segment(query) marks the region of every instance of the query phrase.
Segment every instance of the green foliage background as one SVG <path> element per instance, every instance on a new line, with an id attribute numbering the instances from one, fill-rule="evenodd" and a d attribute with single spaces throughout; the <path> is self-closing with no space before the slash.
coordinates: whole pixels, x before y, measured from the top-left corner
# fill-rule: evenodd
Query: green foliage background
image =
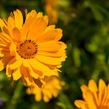
<path id="1" fill-rule="evenodd" d="M 59 94 L 58 98 L 54 98 L 48 103 L 44 103 L 43 101 L 39 102 L 35 102 L 34 97 L 33 95 L 27 95 L 26 92 L 26 87 L 23 86 L 21 81 L 17 81 L 14 85 L 15 86 L 11 87 L 11 80 L 8 80 L 5 74 L 5 70 L 1 72 L 0 73 L 0 99 L 2 99 L 5 103 L 0 109 L 77 109 L 74 105 L 74 100 L 78 99 L 82 99 L 82 94 L 80 90 L 80 86 L 83 84 L 87 84 L 90 79 L 94 79 L 97 83 L 100 78 L 104 79 L 107 84 L 109 81 L 109 1 L 107 0 L 58 0 L 59 4 L 58 9 L 59 14 L 59 18 L 57 26 L 63 29 L 63 39 L 62 39 L 67 45 L 68 46 L 67 51 L 67 56 L 68 56 L 67 60 L 63 63 L 63 67 L 61 68 L 62 72 L 63 73 L 60 73 L 62 80 L 66 81 L 66 85 L 63 89 Z M 44 8 L 44 1 L 42 0 L 0 0 L 0 17 L 8 17 L 10 12 L 17 9 L 17 8 L 22 10 L 26 8 L 30 11 L 30 10 L 34 9 L 38 11 L 38 12 L 41 11 L 45 13 Z"/>

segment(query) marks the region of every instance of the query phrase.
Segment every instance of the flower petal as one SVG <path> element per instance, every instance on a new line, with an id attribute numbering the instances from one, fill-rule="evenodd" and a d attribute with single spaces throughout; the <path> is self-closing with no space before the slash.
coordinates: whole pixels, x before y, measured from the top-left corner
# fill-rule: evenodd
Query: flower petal
<path id="1" fill-rule="evenodd" d="M 33 20 L 33 22 L 31 22 L 31 25 L 29 30 L 27 39 L 30 40 L 37 40 L 35 39 L 39 38 L 39 34 L 41 34 L 45 29 L 47 25 L 44 19 L 44 17 L 37 17 L 39 18 L 35 17 Z"/>
<path id="2" fill-rule="evenodd" d="M 20 10 L 16 9 L 18 10 L 14 11 L 15 20 L 15 24 L 17 28 L 21 29 L 23 24 L 23 16 Z"/>
<path id="3" fill-rule="evenodd" d="M 21 34 L 22 38 L 21 36 L 22 41 L 26 40 L 26 38 L 27 38 L 30 27 L 32 19 L 30 16 L 25 22 L 22 28 Z"/>
<path id="4" fill-rule="evenodd" d="M 40 43 L 38 45 L 38 51 L 52 52 L 54 53 L 58 51 L 60 51 L 58 50 L 62 47 L 62 43 L 61 42 L 49 41 L 48 42 Z"/>
<path id="5" fill-rule="evenodd" d="M 45 65 L 34 59 L 30 59 L 29 62 L 34 69 L 35 69 L 37 70 L 35 71 L 39 71 L 43 73 L 43 76 L 48 76 L 55 75 L 55 72 L 53 70 L 49 69 L 50 68 Z M 39 73 L 40 72 L 38 72 L 38 73 Z M 57 73 L 56 72 L 56 74 L 57 74 Z"/>
<path id="6" fill-rule="evenodd" d="M 22 78 L 23 82 L 26 86 L 30 86 L 32 83 L 32 78 L 29 72 L 30 72 L 29 68 L 24 66 L 25 65 L 21 65 L 20 69 L 21 75 L 22 73 Z"/>
<path id="7" fill-rule="evenodd" d="M 49 102 L 50 98 L 48 96 L 44 95 L 43 99 L 45 102 Z"/>
<path id="8" fill-rule="evenodd" d="M 12 75 L 13 75 L 13 80 L 17 80 L 21 78 L 21 75 L 19 67 L 18 69 L 14 71 Z"/>
<path id="9" fill-rule="evenodd" d="M 16 69 L 16 68 L 21 66 L 22 62 L 21 58 L 20 60 L 18 60 L 15 58 L 13 58 L 8 64 L 10 69 L 14 69 L 12 70 Z"/>
<path id="10" fill-rule="evenodd" d="M 0 62 L 0 71 L 2 71 L 5 67 L 5 65 L 2 61 L 1 59 Z"/>
<path id="11" fill-rule="evenodd" d="M 84 93 L 84 98 L 88 105 L 89 109 L 97 109 L 98 106 L 97 105 L 93 95 L 90 91 L 88 91 Z"/>
<path id="12" fill-rule="evenodd" d="M 75 100 L 74 104 L 79 108 L 84 109 L 89 109 L 86 107 L 86 103 L 84 101 L 80 100 Z"/>
<path id="13" fill-rule="evenodd" d="M 40 62 L 51 65 L 56 65 L 57 66 L 61 64 L 62 62 L 63 61 L 64 61 L 66 57 L 57 58 L 47 57 L 48 56 L 37 55 L 35 58 Z"/>
<path id="14" fill-rule="evenodd" d="M 98 97 L 99 101 L 99 103 L 100 105 L 103 101 L 105 94 L 106 90 L 106 86 L 105 82 L 101 79 L 99 81 L 99 89 L 98 87 L 99 93 Z"/>
<path id="15" fill-rule="evenodd" d="M 33 69 L 30 63 L 28 62 L 30 61 L 24 60 L 23 61 L 23 66 L 27 67 L 29 69 L 29 73 L 33 78 L 38 79 L 39 75 L 39 73 L 36 73 Z"/>
<path id="16" fill-rule="evenodd" d="M 6 66 L 11 59 L 13 57 L 10 57 L 8 53 L 7 53 L 6 57 L 5 54 L 3 58 L 1 58 L 0 63 L 0 71 L 2 71 Z M 8 56 L 7 57 L 7 55 L 8 55 Z"/>
<path id="17" fill-rule="evenodd" d="M 33 10 L 27 14 L 26 12 L 26 20 L 31 17 L 33 17 L 37 15 L 37 12 L 34 10 Z"/>
<path id="18" fill-rule="evenodd" d="M 42 95 L 40 89 L 38 90 L 36 90 L 35 99 L 36 101 L 40 101 L 42 99 Z"/>
<path id="19" fill-rule="evenodd" d="M 14 41 L 19 42 L 21 41 L 21 33 L 18 28 L 13 28 L 12 32 L 13 34 Z"/>
<path id="20" fill-rule="evenodd" d="M 57 41 L 61 39 L 62 35 L 62 30 L 58 28 L 56 30 L 55 27 L 56 26 L 52 25 L 50 27 L 49 25 L 41 35 L 39 38 L 38 40 L 37 38 L 37 42 L 43 42 L 47 41 L 56 40 Z"/>
<path id="21" fill-rule="evenodd" d="M 91 90 L 94 95 L 95 101 L 96 99 L 96 104 L 99 105 L 98 100 L 98 96 L 97 95 L 98 89 L 96 84 L 94 80 L 90 80 L 88 86 L 90 90 Z"/>
<path id="22" fill-rule="evenodd" d="M 15 19 L 13 14 L 11 13 L 9 17 L 8 16 L 7 26 L 9 31 L 12 37 L 12 32 L 13 28 L 17 27 L 16 26 L 15 23 Z"/>
<path id="23" fill-rule="evenodd" d="M 7 27 L 6 26 L 5 22 L 1 19 L 0 20 L 0 27 L 3 31 L 3 27 Z"/>

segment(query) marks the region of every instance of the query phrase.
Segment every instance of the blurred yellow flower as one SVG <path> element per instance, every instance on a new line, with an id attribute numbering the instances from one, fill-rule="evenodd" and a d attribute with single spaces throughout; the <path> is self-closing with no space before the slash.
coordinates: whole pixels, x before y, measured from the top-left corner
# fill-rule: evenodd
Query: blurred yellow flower
<path id="1" fill-rule="evenodd" d="M 92 80 L 89 81 L 88 88 L 86 85 L 82 85 L 81 87 L 82 93 L 83 91 L 83 96 L 84 100 L 77 100 L 74 102 L 77 107 L 81 109 L 109 109 L 109 84 L 107 87 L 105 83 L 101 78 L 99 81 L 98 89 L 96 83 Z"/>
<path id="2" fill-rule="evenodd" d="M 14 81 L 19 79 L 22 78 L 24 84 L 27 85 L 31 85 L 31 83 L 36 82 L 34 83 L 39 83 L 41 82 L 41 78 L 44 78 L 44 76 L 48 76 L 57 75 L 58 67 L 61 67 L 61 62 L 65 60 L 66 56 L 65 51 L 66 46 L 63 42 L 59 41 L 61 39 L 62 35 L 62 30 L 58 28 L 56 30 L 54 25 L 47 26 L 48 24 L 48 17 L 43 15 L 41 12 L 38 13 L 34 10 L 28 13 L 25 10 L 26 18 L 24 23 L 23 16 L 20 10 L 17 10 L 10 14 L 10 15 L 8 19 L 0 19 L 0 25 L 2 32 L 0 32 L 0 59 L 1 57 L 0 64 L 0 71 L 4 69 L 6 66 L 6 74 L 9 79 L 12 75 Z"/>
<path id="3" fill-rule="evenodd" d="M 58 4 L 58 0 L 45 0 L 45 3 L 48 4 L 50 4 L 54 9 Z"/>
<path id="4" fill-rule="evenodd" d="M 59 80 L 59 78 L 53 76 L 51 77 L 45 77 L 44 80 L 46 81 L 42 88 L 40 88 L 35 84 L 34 84 L 30 87 L 27 89 L 27 94 L 34 94 L 35 95 L 35 99 L 36 101 L 40 101 L 42 98 L 45 102 L 49 102 L 49 101 L 53 96 L 56 97 L 58 96 L 59 90 L 61 90 L 63 85 L 66 84 L 64 82 Z"/>
<path id="5" fill-rule="evenodd" d="M 45 10 L 49 18 L 49 24 L 56 24 L 58 20 L 58 13 L 57 9 L 56 9 L 58 5 L 57 0 L 45 0 Z"/>

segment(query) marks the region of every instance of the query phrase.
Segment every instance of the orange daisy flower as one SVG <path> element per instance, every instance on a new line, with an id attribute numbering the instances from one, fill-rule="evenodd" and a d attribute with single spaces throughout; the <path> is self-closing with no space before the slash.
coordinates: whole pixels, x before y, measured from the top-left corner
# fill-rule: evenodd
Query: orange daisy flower
<path id="1" fill-rule="evenodd" d="M 76 106 L 80 109 L 109 109 L 109 84 L 107 87 L 105 83 L 101 78 L 99 81 L 99 85 L 97 89 L 96 83 L 92 80 L 89 81 L 88 88 L 86 85 L 82 85 L 81 87 L 82 93 L 83 91 L 83 96 L 84 100 L 77 100 L 74 102 Z"/>
<path id="2" fill-rule="evenodd" d="M 47 26 L 48 24 L 48 17 L 43 15 L 41 12 L 38 13 L 34 10 L 28 13 L 25 10 L 26 18 L 24 23 L 23 18 L 23 16 L 20 10 L 17 9 L 17 10 L 10 14 L 10 15 L 7 20 L 5 19 L 0 19 L 0 25 L 1 29 L 0 36 L 0 58 L 1 56 L 0 65 L 0 70 L 3 70 L 6 66 L 6 74 L 9 79 L 12 75 L 14 81 L 20 79 L 21 77 L 25 85 L 31 85 L 32 82 L 40 81 L 44 76 L 48 76 L 57 75 L 57 71 L 60 66 L 61 68 L 61 62 L 65 60 L 66 56 L 65 51 L 66 46 L 63 42 L 59 41 L 61 39 L 62 35 L 62 30 L 58 28 L 56 30 L 54 25 Z"/>
<path id="3" fill-rule="evenodd" d="M 61 90 L 63 85 L 66 84 L 62 81 L 60 81 L 57 77 L 51 76 L 53 77 L 46 77 L 44 78 L 45 82 L 45 86 L 44 84 L 42 88 L 39 88 L 36 84 L 32 84 L 32 86 L 27 89 L 27 94 L 34 94 L 35 95 L 35 99 L 36 101 L 40 101 L 42 98 L 45 102 L 49 102 L 49 100 L 53 97 L 51 96 L 57 97 L 59 92 L 59 90 Z"/>

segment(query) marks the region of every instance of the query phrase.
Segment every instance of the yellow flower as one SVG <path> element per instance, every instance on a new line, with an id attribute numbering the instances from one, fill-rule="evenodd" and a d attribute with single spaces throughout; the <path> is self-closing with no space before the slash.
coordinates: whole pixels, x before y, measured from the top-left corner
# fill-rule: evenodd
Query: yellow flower
<path id="1" fill-rule="evenodd" d="M 13 78 L 14 81 L 19 79 L 22 78 L 24 84 L 26 85 L 30 85 L 34 82 L 41 81 L 40 79 L 45 77 L 43 76 L 48 76 L 57 75 L 58 67 L 61 67 L 61 63 L 65 60 L 66 56 L 65 51 L 66 46 L 63 42 L 59 41 L 61 39 L 62 35 L 62 30 L 58 28 L 56 30 L 54 25 L 47 26 L 48 24 L 48 17 L 43 15 L 41 12 L 38 13 L 34 10 L 28 13 L 25 10 L 26 18 L 24 23 L 23 16 L 20 10 L 17 10 L 10 14 L 10 15 L 7 20 L 5 19 L 0 19 L 0 25 L 2 32 L 0 32 L 0 59 L 1 57 L 0 64 L 0 70 L 3 70 L 6 66 L 6 74 L 8 78 L 14 77 Z"/>
<path id="2" fill-rule="evenodd" d="M 27 94 L 34 94 L 35 95 L 35 99 L 36 101 L 40 101 L 42 98 L 45 102 L 49 102 L 49 100 L 53 97 L 51 96 L 57 97 L 57 96 L 59 92 L 60 89 L 61 91 L 63 84 L 64 86 L 64 82 L 59 80 L 57 77 L 51 76 L 53 77 L 45 77 L 44 80 L 46 81 L 44 86 L 41 88 L 40 88 L 35 84 L 34 84 L 30 87 L 27 89 Z"/>
<path id="3" fill-rule="evenodd" d="M 49 24 L 56 24 L 58 20 L 58 13 L 57 9 L 56 9 L 58 5 L 57 0 L 51 1 L 53 0 L 45 0 L 45 10 L 49 18 Z"/>
<path id="4" fill-rule="evenodd" d="M 74 102 L 77 107 L 81 109 L 109 109 L 109 84 L 107 87 L 105 83 L 101 78 L 99 81 L 98 89 L 96 83 L 92 80 L 89 81 L 88 88 L 86 85 L 82 85 L 81 87 L 82 93 L 83 91 L 83 96 L 84 100 L 77 100 Z"/>

